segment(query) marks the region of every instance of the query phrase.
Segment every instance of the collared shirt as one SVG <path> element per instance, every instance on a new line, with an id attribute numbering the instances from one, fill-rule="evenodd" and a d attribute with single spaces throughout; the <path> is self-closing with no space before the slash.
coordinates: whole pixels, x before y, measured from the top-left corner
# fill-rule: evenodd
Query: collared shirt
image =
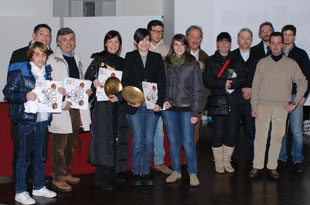
<path id="1" fill-rule="evenodd" d="M 75 55 L 74 51 L 71 52 L 71 56 L 66 53 L 59 47 L 62 54 L 67 57 L 73 57 Z"/>
<path id="2" fill-rule="evenodd" d="M 240 54 L 245 62 L 247 61 L 250 55 L 250 49 L 245 52 L 242 52 L 241 49 L 239 49 L 240 53 Z"/>
<path id="3" fill-rule="evenodd" d="M 199 48 L 195 51 L 197 52 L 193 52 L 191 49 L 191 54 L 195 57 L 198 62 L 199 59 L 199 55 L 200 49 Z"/>
<path id="4" fill-rule="evenodd" d="M 288 56 L 291 50 L 294 48 L 295 44 L 294 44 L 288 49 L 288 50 L 286 53 L 283 47 L 282 51 L 285 56 Z"/>
<path id="5" fill-rule="evenodd" d="M 264 47 L 264 50 L 266 56 L 267 54 L 268 50 L 268 46 L 270 50 L 270 47 L 267 45 L 263 43 Z"/>

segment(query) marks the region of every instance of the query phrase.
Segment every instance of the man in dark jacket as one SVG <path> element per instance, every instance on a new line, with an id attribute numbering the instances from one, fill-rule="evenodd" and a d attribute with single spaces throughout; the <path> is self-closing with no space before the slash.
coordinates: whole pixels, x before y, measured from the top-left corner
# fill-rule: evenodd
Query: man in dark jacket
<path id="1" fill-rule="evenodd" d="M 258 44 L 251 48 L 252 51 L 255 52 L 259 59 L 259 60 L 264 57 L 271 54 L 270 51 L 269 42 L 270 36 L 271 34 L 274 30 L 273 26 L 271 22 L 264 22 L 260 25 L 259 30 L 259 37 L 262 41 Z"/>
<path id="2" fill-rule="evenodd" d="M 242 88 L 243 98 L 242 121 L 244 125 L 245 129 L 246 145 L 246 155 L 247 159 L 251 164 L 253 157 L 254 153 L 254 149 L 253 145 L 255 134 L 255 119 L 251 115 L 251 103 L 250 105 L 251 92 L 252 82 L 254 77 L 257 61 L 258 63 L 258 58 L 255 52 L 253 52 L 250 48 L 252 42 L 253 36 L 252 31 L 247 28 L 243 28 L 239 31 L 237 40 L 239 47 L 231 53 L 235 61 L 242 65 L 246 70 L 247 76 L 247 80 L 246 87 Z M 239 137 L 232 157 L 234 161 L 238 159 L 238 151 Z"/>
<path id="3" fill-rule="evenodd" d="M 29 47 L 33 41 L 38 41 L 49 47 L 51 39 L 51 28 L 46 24 L 38 24 L 38 25 L 34 27 L 34 30 L 32 36 L 33 40 L 29 43 L 29 45 L 22 48 L 16 50 L 12 53 L 9 65 L 16 63 L 18 63 L 28 61 L 27 52 L 27 51 Z M 17 151 L 19 146 L 18 139 L 18 125 L 12 121 L 11 122 L 11 138 L 12 138 L 14 142 L 13 153 L 13 160 L 12 164 L 13 168 L 13 175 L 15 178 L 16 163 L 17 155 Z M 28 172 L 27 175 L 27 179 L 32 176 L 32 166 L 31 164 Z M 49 50 L 51 54 L 53 52 L 50 48 Z"/>
<path id="4" fill-rule="evenodd" d="M 297 47 L 294 43 L 296 34 L 296 30 L 295 26 L 291 25 L 287 25 L 282 28 L 282 32 L 284 36 L 284 43 L 283 54 L 293 59 L 297 62 L 303 73 L 308 81 L 308 88 L 306 93 L 293 112 L 289 114 L 288 119 L 289 117 L 289 124 L 291 129 L 292 137 L 293 138 L 292 143 L 291 155 L 295 168 L 296 173 L 302 173 L 304 170 L 303 164 L 304 158 L 302 153 L 303 145 L 302 125 L 303 121 L 303 106 L 309 92 L 310 82 L 309 80 L 310 76 L 310 63 L 309 58 L 307 54 L 304 50 Z M 279 158 L 279 165 L 278 167 L 285 164 L 287 160 L 286 145 L 286 135 L 283 137 L 281 150 Z M 292 92 L 292 103 L 297 93 L 296 84 L 294 82 Z"/>

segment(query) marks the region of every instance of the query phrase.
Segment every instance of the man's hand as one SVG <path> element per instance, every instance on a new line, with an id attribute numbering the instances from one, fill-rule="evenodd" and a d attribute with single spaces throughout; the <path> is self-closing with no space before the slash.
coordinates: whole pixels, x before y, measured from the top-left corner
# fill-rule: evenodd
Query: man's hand
<path id="1" fill-rule="evenodd" d="M 291 113 L 296 107 L 296 104 L 289 104 L 287 105 L 283 108 L 289 112 L 287 113 Z"/>
<path id="2" fill-rule="evenodd" d="M 59 87 L 57 91 L 63 96 L 67 95 L 66 94 L 66 89 L 62 87 Z"/>
<path id="3" fill-rule="evenodd" d="M 92 90 L 90 88 L 86 90 L 86 93 L 89 97 L 92 93 Z"/>
<path id="4" fill-rule="evenodd" d="M 251 117 L 258 118 L 258 110 L 256 109 L 252 109 L 251 115 L 253 116 Z"/>
<path id="5" fill-rule="evenodd" d="M 249 100 L 251 97 L 251 88 L 245 87 L 246 88 L 242 88 L 243 96 L 243 97 L 245 100 Z"/>
<path id="6" fill-rule="evenodd" d="M 28 101 L 35 101 L 36 99 L 36 94 L 33 92 L 28 92 L 26 95 L 27 102 Z"/>
<path id="7" fill-rule="evenodd" d="M 63 108 L 64 111 L 72 109 L 71 108 L 72 103 L 71 102 L 67 102 L 66 106 Z"/>
<path id="8" fill-rule="evenodd" d="M 297 107 L 302 107 L 304 104 L 306 100 L 306 98 L 304 96 L 299 103 L 298 102 Z"/>

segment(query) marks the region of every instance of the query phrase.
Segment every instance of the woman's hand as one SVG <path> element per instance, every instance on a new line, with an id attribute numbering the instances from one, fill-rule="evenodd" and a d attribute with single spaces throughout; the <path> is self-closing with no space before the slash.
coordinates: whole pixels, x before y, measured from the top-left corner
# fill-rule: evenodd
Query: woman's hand
<path id="1" fill-rule="evenodd" d="M 63 96 L 67 95 L 66 94 L 66 92 L 65 88 L 61 87 L 59 87 L 57 91 Z"/>
<path id="2" fill-rule="evenodd" d="M 94 87 L 96 88 L 100 86 L 100 83 L 98 79 L 95 79 L 93 82 Z"/>
<path id="3" fill-rule="evenodd" d="M 66 106 L 63 108 L 64 111 L 72 109 L 71 108 L 72 103 L 71 102 L 67 102 Z"/>
<path id="4" fill-rule="evenodd" d="M 160 111 L 160 106 L 156 104 L 155 105 L 153 111 L 156 112 Z"/>
<path id="5" fill-rule="evenodd" d="M 196 124 L 198 121 L 198 117 L 191 117 L 191 122 L 192 124 Z"/>
<path id="6" fill-rule="evenodd" d="M 226 89 L 230 89 L 231 88 L 232 80 L 227 80 L 225 86 Z"/>
<path id="7" fill-rule="evenodd" d="M 114 95 L 110 95 L 109 98 L 110 101 L 113 102 L 113 103 L 118 101 L 118 98 Z"/>
<path id="8" fill-rule="evenodd" d="M 33 92 L 28 92 L 26 95 L 27 102 L 28 101 L 35 101 L 36 99 L 36 94 Z"/>
<path id="9" fill-rule="evenodd" d="M 133 107 L 138 107 L 142 104 L 141 103 L 137 103 L 133 104 L 129 103 L 127 104 Z"/>
<path id="10" fill-rule="evenodd" d="M 171 104 L 167 101 L 165 101 L 164 104 L 164 108 L 167 109 L 171 108 Z"/>

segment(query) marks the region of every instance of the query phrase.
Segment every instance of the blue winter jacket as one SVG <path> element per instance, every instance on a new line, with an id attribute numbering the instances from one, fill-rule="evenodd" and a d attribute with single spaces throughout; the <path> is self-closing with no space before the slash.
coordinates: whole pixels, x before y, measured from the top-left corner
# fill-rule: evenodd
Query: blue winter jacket
<path id="1" fill-rule="evenodd" d="M 10 65 L 8 69 L 9 75 L 8 73 L 8 78 L 7 83 L 3 90 L 4 95 L 6 100 L 10 103 L 10 116 L 13 122 L 18 122 L 31 123 L 35 123 L 37 118 L 37 113 L 24 113 L 24 103 L 27 102 L 26 98 L 26 94 L 34 89 L 36 81 L 35 78 L 31 72 L 31 65 L 27 62 L 23 62 L 19 63 L 15 63 Z M 46 71 L 45 78 L 47 80 L 51 80 L 51 73 L 52 69 L 50 65 L 45 66 Z"/>

